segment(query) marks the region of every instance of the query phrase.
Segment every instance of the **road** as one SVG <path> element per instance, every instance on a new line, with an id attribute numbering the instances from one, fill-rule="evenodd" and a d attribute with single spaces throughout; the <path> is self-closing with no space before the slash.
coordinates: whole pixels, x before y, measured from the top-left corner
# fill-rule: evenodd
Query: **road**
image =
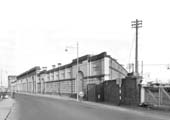
<path id="1" fill-rule="evenodd" d="M 109 108 L 96 105 L 93 105 L 85 103 L 68 100 L 55 99 L 49 98 L 40 97 L 25 95 L 17 95 L 15 99 L 16 99 L 15 107 L 14 108 L 11 114 L 8 119 L 9 120 L 169 120 L 170 118 L 170 117 L 141 111 L 137 111 L 124 108 L 114 107 L 113 105 L 113 109 L 109 109 Z"/>

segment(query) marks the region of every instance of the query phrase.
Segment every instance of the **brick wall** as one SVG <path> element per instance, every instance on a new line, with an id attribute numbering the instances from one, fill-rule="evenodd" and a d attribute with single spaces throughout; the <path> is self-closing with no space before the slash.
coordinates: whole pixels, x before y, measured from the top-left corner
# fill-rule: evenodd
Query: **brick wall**
<path id="1" fill-rule="evenodd" d="M 46 93 L 51 94 L 73 94 L 75 91 L 75 80 L 65 80 L 61 81 L 63 80 L 59 81 L 47 82 L 45 84 L 45 89 Z"/>

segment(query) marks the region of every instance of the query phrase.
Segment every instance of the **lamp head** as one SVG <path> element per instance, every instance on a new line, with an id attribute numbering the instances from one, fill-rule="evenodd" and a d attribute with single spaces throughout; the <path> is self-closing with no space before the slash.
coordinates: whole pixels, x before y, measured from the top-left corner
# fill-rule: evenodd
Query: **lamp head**
<path id="1" fill-rule="evenodd" d="M 60 63 L 58 63 L 58 66 L 62 64 Z"/>
<path id="2" fill-rule="evenodd" d="M 66 47 L 65 52 L 68 52 L 68 49 Z"/>

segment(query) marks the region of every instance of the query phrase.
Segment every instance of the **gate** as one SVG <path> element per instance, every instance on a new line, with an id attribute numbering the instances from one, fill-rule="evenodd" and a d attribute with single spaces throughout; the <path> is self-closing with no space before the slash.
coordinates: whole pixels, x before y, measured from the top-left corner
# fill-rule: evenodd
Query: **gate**
<path id="1" fill-rule="evenodd" d="M 96 84 L 88 84 L 87 87 L 87 97 L 88 101 L 92 101 L 96 102 Z"/>
<path id="2" fill-rule="evenodd" d="M 145 95 L 144 93 L 145 98 L 144 96 L 144 102 L 148 104 L 154 105 L 158 105 L 161 106 L 159 105 L 168 106 L 170 107 L 170 87 L 160 86 L 150 86 L 148 87 L 144 87 Z"/>
<path id="3" fill-rule="evenodd" d="M 103 84 L 88 84 L 87 87 L 87 97 L 88 101 L 100 102 L 104 101 L 104 93 Z"/>

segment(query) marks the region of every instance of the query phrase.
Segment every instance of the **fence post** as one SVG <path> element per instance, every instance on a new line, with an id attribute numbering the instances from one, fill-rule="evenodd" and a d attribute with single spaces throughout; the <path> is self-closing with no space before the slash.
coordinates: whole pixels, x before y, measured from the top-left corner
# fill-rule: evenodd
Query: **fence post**
<path id="1" fill-rule="evenodd" d="M 159 97 L 158 102 L 159 107 L 161 103 L 161 95 L 160 91 L 161 93 L 160 88 L 160 84 L 158 88 L 160 89 L 158 89 L 159 91 L 159 95 L 158 99 Z"/>
<path id="2" fill-rule="evenodd" d="M 160 105 L 163 104 L 162 98 L 163 96 L 162 95 L 162 91 L 163 87 L 161 85 L 160 90 Z"/>
<path id="3" fill-rule="evenodd" d="M 145 101 L 145 90 L 144 86 L 141 85 L 140 92 L 140 104 L 144 103 Z"/>

